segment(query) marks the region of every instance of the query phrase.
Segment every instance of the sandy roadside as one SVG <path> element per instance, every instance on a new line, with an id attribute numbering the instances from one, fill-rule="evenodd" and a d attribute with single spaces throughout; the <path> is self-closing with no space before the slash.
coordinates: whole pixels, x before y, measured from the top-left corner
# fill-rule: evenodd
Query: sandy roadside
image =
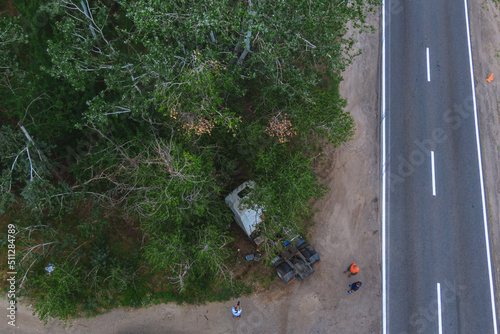
<path id="1" fill-rule="evenodd" d="M 478 107 L 478 118 L 480 127 L 483 167 L 485 182 L 487 207 L 489 218 L 490 241 L 492 252 L 492 261 L 495 269 L 494 274 L 496 283 L 497 319 L 499 312 L 499 298 L 500 268 L 499 264 L 500 256 L 500 126 L 499 118 L 500 114 L 499 104 L 500 98 L 500 1 L 496 4 L 491 0 L 473 0 L 469 2 L 470 11 L 471 39 L 474 64 L 476 91 L 476 96 Z M 492 72 L 497 77 L 489 84 L 486 80 Z"/>

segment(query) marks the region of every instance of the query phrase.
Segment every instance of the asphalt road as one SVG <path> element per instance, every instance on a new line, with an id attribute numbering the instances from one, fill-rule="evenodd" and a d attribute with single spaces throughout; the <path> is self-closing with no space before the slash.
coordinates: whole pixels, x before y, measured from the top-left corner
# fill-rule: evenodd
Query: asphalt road
<path id="1" fill-rule="evenodd" d="M 385 0 L 385 104 L 385 124 L 384 128 L 386 157 L 385 182 L 385 265 L 385 316 L 384 328 L 387 333 L 497 333 L 491 298 L 492 287 L 483 207 L 480 169 L 476 132 L 464 1 L 458 0 L 443 0 L 403 1 Z"/>

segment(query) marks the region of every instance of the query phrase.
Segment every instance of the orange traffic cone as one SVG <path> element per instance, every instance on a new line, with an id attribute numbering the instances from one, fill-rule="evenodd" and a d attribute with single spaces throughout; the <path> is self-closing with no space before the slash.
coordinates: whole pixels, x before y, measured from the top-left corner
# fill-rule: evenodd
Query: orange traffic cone
<path id="1" fill-rule="evenodd" d="M 492 83 L 490 82 L 493 81 L 494 77 L 494 75 L 492 72 L 490 75 L 486 80 L 488 83 Z"/>

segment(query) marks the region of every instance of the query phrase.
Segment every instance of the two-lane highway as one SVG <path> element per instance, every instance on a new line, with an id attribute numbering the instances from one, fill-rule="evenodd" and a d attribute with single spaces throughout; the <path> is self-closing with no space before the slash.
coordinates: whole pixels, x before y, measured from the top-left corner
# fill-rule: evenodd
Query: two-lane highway
<path id="1" fill-rule="evenodd" d="M 383 333 L 497 333 L 493 280 L 489 244 L 474 88 L 466 0 L 427 0 L 413 1 L 385 0 L 383 7 L 382 48 L 382 202 L 383 282 Z"/>

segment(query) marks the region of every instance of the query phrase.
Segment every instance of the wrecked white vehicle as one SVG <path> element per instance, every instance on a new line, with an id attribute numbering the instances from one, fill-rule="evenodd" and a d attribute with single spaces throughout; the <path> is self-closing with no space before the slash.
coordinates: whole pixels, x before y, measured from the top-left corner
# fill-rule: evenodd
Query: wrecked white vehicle
<path id="1" fill-rule="evenodd" d="M 255 185 L 254 181 L 247 181 L 238 187 L 225 198 L 226 203 L 228 204 L 232 212 L 236 222 L 253 242 L 258 246 L 264 242 L 265 238 L 260 236 L 260 230 L 258 225 L 263 221 L 263 209 L 257 206 L 251 207 L 241 202 L 248 197 Z"/>
<path id="2" fill-rule="evenodd" d="M 291 237 L 290 233 L 285 233 L 291 238 L 284 245 L 278 256 L 271 261 L 276 270 L 279 277 L 287 284 L 296 278 L 300 281 L 315 272 L 314 266 L 320 262 L 320 257 L 313 247 L 300 236 Z M 255 187 L 254 181 L 247 181 L 238 187 L 224 199 L 229 206 L 237 223 L 251 240 L 258 246 L 262 244 L 266 239 L 261 233 L 259 226 L 263 221 L 263 214 L 264 208 L 257 205 L 251 206 L 244 202 Z"/>

